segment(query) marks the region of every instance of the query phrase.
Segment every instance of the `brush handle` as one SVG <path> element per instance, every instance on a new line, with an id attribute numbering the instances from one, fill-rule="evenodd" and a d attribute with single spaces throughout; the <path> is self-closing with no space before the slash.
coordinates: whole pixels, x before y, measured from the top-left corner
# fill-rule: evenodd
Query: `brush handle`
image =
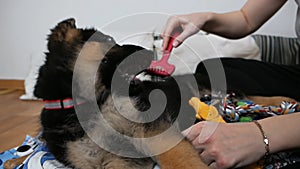
<path id="1" fill-rule="evenodd" d="M 164 52 L 161 59 L 160 58 L 160 62 L 167 63 L 169 59 L 170 55 L 170 52 Z"/>
<path id="2" fill-rule="evenodd" d="M 166 50 L 165 51 L 165 52 L 169 52 L 170 53 L 172 51 L 173 47 L 173 43 L 176 38 L 180 33 L 181 32 L 177 32 L 173 33 L 170 37 L 170 39 Z"/>
<path id="3" fill-rule="evenodd" d="M 161 61 L 167 63 L 168 60 L 170 56 L 170 54 L 173 48 L 173 43 L 175 39 L 180 33 L 181 32 L 176 32 L 172 34 L 169 41 L 167 48 L 163 53 L 163 55 L 161 59 Z"/>

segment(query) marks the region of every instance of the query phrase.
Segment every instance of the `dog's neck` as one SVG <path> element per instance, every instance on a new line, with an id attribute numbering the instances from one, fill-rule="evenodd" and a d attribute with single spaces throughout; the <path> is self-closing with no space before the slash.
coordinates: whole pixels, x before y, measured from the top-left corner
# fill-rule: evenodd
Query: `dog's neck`
<path id="1" fill-rule="evenodd" d="M 44 104 L 44 109 L 49 110 L 67 109 L 71 109 L 74 108 L 74 103 L 73 99 L 69 98 L 64 99 L 50 100 L 43 100 Z"/>
<path id="2" fill-rule="evenodd" d="M 62 99 L 54 99 L 49 100 L 45 99 L 43 100 L 44 104 L 44 109 L 49 110 L 57 110 L 68 109 L 72 109 L 76 106 L 82 105 L 82 104 L 90 102 L 88 100 L 82 99 L 75 99 L 75 100 L 71 98 L 64 98 Z M 97 103 L 100 105 L 102 105 L 106 100 L 109 96 L 110 94 L 110 90 L 105 90 L 100 93 L 98 93 L 99 97 L 97 99 Z M 79 100 L 81 101 L 78 101 Z"/>

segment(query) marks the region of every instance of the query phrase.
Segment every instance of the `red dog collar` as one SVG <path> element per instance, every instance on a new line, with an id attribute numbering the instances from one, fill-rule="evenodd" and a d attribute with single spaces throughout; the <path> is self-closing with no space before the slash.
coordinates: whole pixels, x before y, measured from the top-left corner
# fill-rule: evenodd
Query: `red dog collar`
<path id="1" fill-rule="evenodd" d="M 72 99 L 70 98 L 65 98 L 67 99 L 50 100 L 46 100 L 42 101 L 44 102 L 44 108 L 47 110 L 52 110 L 65 109 L 69 109 L 74 108 L 74 103 Z"/>

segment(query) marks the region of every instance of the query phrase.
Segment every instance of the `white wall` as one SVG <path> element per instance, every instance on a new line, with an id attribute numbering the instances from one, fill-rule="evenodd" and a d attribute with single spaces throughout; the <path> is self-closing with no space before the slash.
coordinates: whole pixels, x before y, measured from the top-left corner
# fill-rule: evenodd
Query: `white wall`
<path id="1" fill-rule="evenodd" d="M 58 22 L 63 19 L 71 17 L 76 17 L 78 27 L 92 27 L 101 28 L 105 25 L 113 21 L 118 21 L 118 26 L 108 26 L 102 30 L 114 32 L 119 32 L 134 31 L 129 29 L 136 29 L 149 31 L 151 29 L 158 29 L 163 26 L 164 21 L 168 16 L 164 14 L 179 14 L 200 11 L 208 11 L 223 12 L 238 9 L 242 6 L 245 0 L 169 0 L 109 0 L 105 1 L 101 0 L 89 0 L 85 1 L 77 0 L 53 0 L 49 1 L 35 0 L 0 0 L 0 49 L 1 53 L 0 58 L 0 79 L 24 79 L 28 74 L 31 67 L 43 59 L 43 54 L 46 50 L 46 39 L 50 29 Z M 258 33 L 288 36 L 295 36 L 294 29 L 294 23 L 296 7 L 294 1 L 289 1 L 281 11 L 274 16 L 269 22 L 258 31 Z M 129 27 L 126 21 L 120 22 L 119 18 L 139 13 L 148 13 L 151 12 L 156 12 L 155 18 L 159 20 L 157 22 L 151 17 L 144 19 L 139 18 L 135 24 L 133 16 L 133 24 Z M 125 25 L 120 27 L 121 23 Z"/>

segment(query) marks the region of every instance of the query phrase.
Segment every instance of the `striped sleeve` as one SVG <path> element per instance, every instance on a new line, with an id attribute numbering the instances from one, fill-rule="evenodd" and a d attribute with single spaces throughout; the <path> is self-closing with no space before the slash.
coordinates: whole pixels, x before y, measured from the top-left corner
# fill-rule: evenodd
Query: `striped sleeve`
<path id="1" fill-rule="evenodd" d="M 300 63 L 299 47 L 299 43 L 297 38 L 282 37 L 278 36 L 264 35 L 252 35 L 252 36 L 261 50 L 261 53 L 262 61 L 279 64 L 291 65 L 298 64 Z"/>

